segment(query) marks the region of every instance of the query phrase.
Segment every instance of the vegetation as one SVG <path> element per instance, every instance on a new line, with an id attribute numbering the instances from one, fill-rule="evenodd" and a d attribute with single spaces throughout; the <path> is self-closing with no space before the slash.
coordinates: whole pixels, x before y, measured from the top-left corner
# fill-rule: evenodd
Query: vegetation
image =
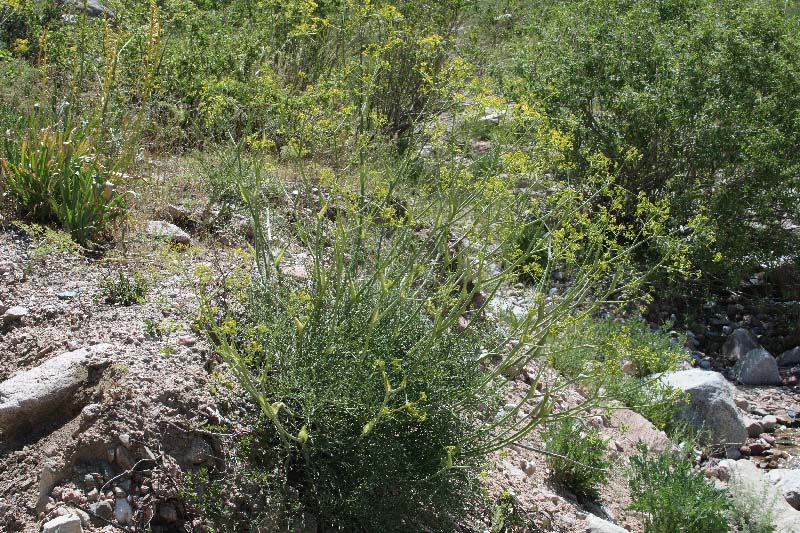
<path id="1" fill-rule="evenodd" d="M 361 531 L 452 530 L 472 505 L 486 505 L 479 475 L 490 457 L 542 428 L 556 480 L 585 497 L 596 497 L 610 464 L 601 435 L 574 417 L 592 407 L 624 404 L 674 433 L 678 396 L 657 378 L 684 363 L 683 341 L 668 323 L 655 330 L 643 318 L 649 305 L 736 289 L 742 277 L 800 256 L 795 225 L 800 221 L 800 25 L 797 2 L 713 0 L 602 0 L 502 2 L 200 0 L 110 1 L 115 20 L 88 16 L 79 3 L 0 0 L 0 209 L 37 241 L 58 241 L 57 249 L 99 257 L 131 246 L 130 230 L 157 211 L 139 193 L 163 179 L 147 165 L 175 156 L 198 199 L 190 222 L 204 238 L 243 233 L 248 243 L 224 269 L 206 263 L 195 271 L 200 304 L 194 327 L 206 334 L 225 364 L 215 369 L 215 397 L 233 394 L 251 428 L 235 456 L 246 468 L 253 498 L 265 505 L 244 519 L 221 501 L 234 479 L 209 469 L 188 476 L 181 496 L 190 511 L 222 527 Z M 684 457 L 652 456 L 642 449 L 632 469 L 633 509 L 646 513 L 648 531 L 722 531 L 728 524 L 727 504 Z M 118 272 L 100 280 L 100 296 L 112 305 L 142 304 L 149 287 L 143 275 Z M 493 505 L 492 530 L 509 531 L 523 519 L 510 493 Z M 560 392 L 580 385 L 586 401 L 555 414 Z M 515 283 L 526 299 L 523 309 L 504 296 Z M 520 375 L 528 382 L 522 398 L 506 403 Z M 147 319 L 142 328 L 154 340 L 168 331 Z"/>
<path id="2" fill-rule="evenodd" d="M 691 460 L 683 454 L 675 455 L 668 453 L 654 455 L 647 450 L 646 446 L 639 444 L 639 455 L 632 458 L 629 482 L 633 502 L 630 509 L 645 513 L 645 530 L 649 533 L 664 533 L 678 531 L 684 531 L 688 533 L 725 532 L 729 531 L 729 502 L 725 491 L 713 487 L 703 474 L 693 468 Z"/>
<path id="3" fill-rule="evenodd" d="M 112 305 L 116 304 L 127 306 L 144 303 L 146 294 L 149 288 L 148 283 L 142 274 L 137 272 L 132 275 L 128 275 L 120 271 L 116 277 L 110 276 L 102 277 L 99 281 L 99 293 L 101 298 L 107 303 Z M 148 325 L 148 333 L 156 331 Z"/>
<path id="4" fill-rule="evenodd" d="M 607 444 L 601 436 L 598 428 L 586 427 L 581 419 L 573 418 L 566 418 L 548 433 L 546 450 L 552 454 L 548 460 L 554 479 L 578 495 L 588 497 L 597 497 L 598 491 L 607 480 L 609 475 L 608 468 L 611 464 L 607 457 Z"/>

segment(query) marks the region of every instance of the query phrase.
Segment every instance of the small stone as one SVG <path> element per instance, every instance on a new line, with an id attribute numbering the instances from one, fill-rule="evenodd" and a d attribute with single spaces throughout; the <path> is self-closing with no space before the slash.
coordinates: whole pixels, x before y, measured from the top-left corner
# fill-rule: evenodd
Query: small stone
<path id="1" fill-rule="evenodd" d="M 632 376 L 636 375 L 636 370 L 635 366 L 633 362 L 629 360 L 623 360 L 621 367 L 622 372 L 627 375 Z"/>
<path id="2" fill-rule="evenodd" d="M 63 291 L 55 294 L 59 300 L 68 300 L 74 298 L 78 296 L 78 291 Z"/>
<path id="3" fill-rule="evenodd" d="M 70 340 L 68 341 L 67 342 L 67 349 L 70 351 L 74 351 L 80 348 L 80 344 L 78 341 L 74 340 Z"/>
<path id="4" fill-rule="evenodd" d="M 739 409 L 740 409 L 745 412 L 747 412 L 749 408 L 749 404 L 748 400 L 741 398 L 737 398 L 736 400 L 735 398 L 735 403 Z"/>
<path id="5" fill-rule="evenodd" d="M 19 306 L 15 306 L 6 310 L 2 317 L 2 321 L 4 325 L 7 325 L 20 320 L 25 316 L 28 315 L 29 311 L 26 307 Z"/>
<path id="6" fill-rule="evenodd" d="M 745 423 L 748 433 L 748 437 L 755 438 L 759 436 L 764 430 L 763 426 L 759 421 L 752 419 L 746 418 Z"/>
<path id="7" fill-rule="evenodd" d="M 115 498 L 119 499 L 123 499 L 127 497 L 127 493 L 120 487 L 119 488 L 118 486 L 113 488 L 113 494 Z"/>
<path id="8" fill-rule="evenodd" d="M 120 443 L 126 448 L 130 449 L 131 443 L 131 438 L 129 434 L 127 433 L 121 433 L 118 438 L 119 438 Z"/>
<path id="9" fill-rule="evenodd" d="M 197 342 L 197 338 L 191 335 L 183 335 L 177 338 L 177 343 L 180 345 L 189 347 L 194 346 Z"/>
<path id="10" fill-rule="evenodd" d="M 166 240 L 177 244 L 188 245 L 191 243 L 191 238 L 187 233 L 177 226 L 165 221 L 148 221 L 146 228 L 146 233 L 152 237 Z"/>
<path id="11" fill-rule="evenodd" d="M 750 456 L 751 452 L 751 450 L 749 446 L 748 445 L 744 445 L 739 448 L 740 453 L 744 456 Z"/>
<path id="12" fill-rule="evenodd" d="M 92 474 L 86 474 L 83 479 L 83 481 L 84 487 L 86 491 L 90 491 L 96 488 L 95 480 Z"/>
<path id="13" fill-rule="evenodd" d="M 750 456 L 759 456 L 764 454 L 764 452 L 770 447 L 764 443 L 757 442 L 749 445 L 750 451 Z"/>
<path id="14" fill-rule="evenodd" d="M 115 502 L 114 509 L 114 517 L 117 522 L 123 525 L 125 525 L 131 520 L 133 512 L 132 508 L 127 500 L 123 498 L 117 498 Z"/>
<path id="15" fill-rule="evenodd" d="M 775 415 L 776 420 L 778 424 L 788 427 L 792 425 L 793 421 L 791 417 L 786 414 L 777 414 L 779 415 Z"/>
<path id="16" fill-rule="evenodd" d="M 111 502 L 107 500 L 103 500 L 89 506 L 92 513 L 105 520 L 110 520 L 114 513 Z"/>
<path id="17" fill-rule="evenodd" d="M 772 415 L 768 415 L 761 418 L 761 423 L 764 432 L 770 433 L 774 432 L 777 422 L 777 418 Z"/>
<path id="18" fill-rule="evenodd" d="M 43 529 L 43 533 L 82 533 L 83 529 L 81 524 L 81 520 L 78 516 L 71 514 L 67 514 L 53 519 L 44 524 Z"/>
<path id="19" fill-rule="evenodd" d="M 768 444 L 772 446 L 774 445 L 776 441 L 775 437 L 767 433 L 763 433 L 758 436 L 758 437 L 762 440 L 766 442 Z"/>
<path id="20" fill-rule="evenodd" d="M 97 489 L 96 488 L 91 490 L 87 493 L 87 501 L 92 502 L 97 502 L 99 498 L 99 493 Z"/>

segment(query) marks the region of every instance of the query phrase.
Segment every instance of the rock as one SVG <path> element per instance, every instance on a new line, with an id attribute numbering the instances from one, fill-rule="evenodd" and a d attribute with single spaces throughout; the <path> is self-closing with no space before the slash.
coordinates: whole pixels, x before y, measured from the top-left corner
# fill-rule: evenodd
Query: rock
<path id="1" fill-rule="evenodd" d="M 767 480 L 781 490 L 786 501 L 795 509 L 800 509 L 800 470 L 796 469 L 775 469 L 767 472 L 765 476 Z"/>
<path id="2" fill-rule="evenodd" d="M 756 438 L 764 431 L 762 425 L 759 421 L 749 418 L 745 418 L 745 424 L 747 431 L 748 437 L 752 438 Z"/>
<path id="3" fill-rule="evenodd" d="M 82 533 L 83 529 L 81 523 L 81 519 L 77 516 L 69 513 L 68 515 L 60 516 L 45 523 L 43 527 L 43 533 Z"/>
<path id="4" fill-rule="evenodd" d="M 758 348 L 749 351 L 741 358 L 737 362 L 733 369 L 734 374 L 739 383 L 747 385 L 778 385 L 782 383 L 776 360 L 769 352 L 762 348 Z"/>
<path id="5" fill-rule="evenodd" d="M 113 517 L 114 511 L 110 501 L 106 500 L 103 500 L 89 506 L 92 513 L 105 520 L 109 520 Z"/>
<path id="6" fill-rule="evenodd" d="M 148 221 L 146 228 L 146 233 L 152 237 L 179 244 L 188 245 L 191 243 L 191 238 L 187 233 L 177 226 L 165 221 Z"/>
<path id="7" fill-rule="evenodd" d="M 8 309 L 3 313 L 2 317 L 2 321 L 3 325 L 7 325 L 11 324 L 20 320 L 30 312 L 26 307 L 19 306 L 15 306 Z"/>
<path id="8" fill-rule="evenodd" d="M 738 328 L 729 336 L 721 348 L 720 354 L 732 360 L 738 360 L 750 351 L 756 349 L 763 348 L 749 330 L 742 328 Z"/>
<path id="9" fill-rule="evenodd" d="M 641 415 L 629 409 L 614 409 L 611 414 L 610 426 L 614 428 L 628 428 L 621 435 L 616 443 L 621 449 L 635 450 L 637 442 L 642 442 L 647 445 L 648 449 L 656 453 L 661 453 L 672 448 L 672 444 L 663 431 L 659 430 L 648 420 Z"/>
<path id="10" fill-rule="evenodd" d="M 779 356 L 777 361 L 780 366 L 791 366 L 800 364 L 800 347 L 796 347 L 792 349 L 784 352 Z"/>
<path id="11" fill-rule="evenodd" d="M 727 471 L 728 489 L 736 507 L 747 509 L 761 509 L 768 510 L 774 526 L 774 531 L 784 533 L 800 533 L 800 512 L 792 508 L 784 498 L 779 488 L 769 482 L 765 476 L 761 474 L 753 463 L 748 460 L 723 460 L 719 465 Z"/>
<path id="12" fill-rule="evenodd" d="M 748 400 L 741 398 L 736 398 L 735 401 L 736 406 L 740 408 L 742 411 L 747 412 L 749 408 L 749 404 Z"/>
<path id="13" fill-rule="evenodd" d="M 62 412 L 69 409 L 73 394 L 87 379 L 89 374 L 87 364 L 92 354 L 104 352 L 109 346 L 105 344 L 98 344 L 93 347 L 65 353 L 53 358 L 30 370 L 20 372 L 0 384 L 0 430 L 9 433 L 32 424 L 40 423 L 46 417 L 57 411 Z"/>
<path id="14" fill-rule="evenodd" d="M 128 523 L 131 519 L 133 514 L 133 510 L 127 500 L 122 498 L 115 499 L 114 512 L 114 519 L 120 524 L 124 525 Z"/>
<path id="15" fill-rule="evenodd" d="M 592 514 L 588 514 L 586 519 L 587 525 L 586 533 L 629 533 L 628 530 L 600 518 Z"/>
<path id="16" fill-rule="evenodd" d="M 111 20 L 115 19 L 115 13 L 109 8 L 103 5 L 96 0 L 68 0 L 67 4 L 72 6 L 77 9 L 81 10 L 85 9 L 86 14 L 90 17 L 104 17 Z"/>
<path id="17" fill-rule="evenodd" d="M 761 424 L 763 428 L 763 432 L 770 433 L 775 432 L 775 427 L 777 423 L 777 417 L 770 415 L 765 415 L 761 420 Z"/>
<path id="18" fill-rule="evenodd" d="M 86 512 L 81 509 L 77 508 L 70 508 L 69 511 L 71 514 L 78 517 L 82 526 L 87 528 L 91 526 L 90 516 Z"/>
<path id="19" fill-rule="evenodd" d="M 73 290 L 69 291 L 64 291 L 56 293 L 57 298 L 60 300 L 67 300 L 72 299 L 78 296 L 79 292 L 76 290 Z"/>
<path id="20" fill-rule="evenodd" d="M 727 444 L 729 451 L 735 453 L 740 445 L 747 440 L 747 430 L 743 419 L 733 401 L 732 387 L 720 373 L 695 369 L 683 371 L 668 373 L 661 376 L 661 381 L 666 385 L 686 393 L 689 397 L 689 403 L 681 409 L 680 416 L 694 427 L 697 432 L 709 432 L 711 444 Z"/>
<path id="21" fill-rule="evenodd" d="M 624 360 L 621 364 L 621 371 L 625 374 L 631 376 L 636 376 L 636 368 L 633 362 L 629 360 Z"/>
<path id="22" fill-rule="evenodd" d="M 194 346 L 197 342 L 197 338 L 191 335 L 183 335 L 177 338 L 177 343 L 183 346 L 190 347 Z"/>
<path id="23" fill-rule="evenodd" d="M 205 462 L 212 458 L 213 458 L 213 450 L 207 441 L 201 438 L 196 438 L 192 441 L 190 449 L 185 457 L 191 464 L 200 464 Z"/>

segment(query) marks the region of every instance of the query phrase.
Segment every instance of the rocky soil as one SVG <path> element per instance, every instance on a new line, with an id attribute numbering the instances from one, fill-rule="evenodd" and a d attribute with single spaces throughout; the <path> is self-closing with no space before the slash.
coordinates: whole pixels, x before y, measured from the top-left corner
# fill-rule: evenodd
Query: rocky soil
<path id="1" fill-rule="evenodd" d="M 206 526 L 185 502 L 186 475 L 203 469 L 226 469 L 238 438 L 247 433 L 247 406 L 233 395 L 220 395 L 218 384 L 225 367 L 202 338 L 191 330 L 195 302 L 191 273 L 195 265 L 205 264 L 222 273 L 239 259 L 220 243 L 206 244 L 172 226 L 161 222 L 142 225 L 125 254 L 94 258 L 56 249 L 48 249 L 8 224 L 0 232 L 0 531 L 206 531 Z M 711 322 L 703 334 L 692 334 L 688 340 L 697 368 L 664 377 L 694 395 L 686 413 L 687 420 L 712 431 L 712 443 L 723 453 L 705 462 L 705 472 L 721 484 L 729 483 L 742 460 L 754 467 L 756 482 L 775 488 L 787 504 L 786 517 L 800 505 L 798 431 L 800 361 L 789 351 L 778 360 L 765 350 L 750 323 L 738 319 L 746 310 L 733 307 L 733 316 Z M 623 472 L 640 439 L 659 450 L 670 450 L 674 445 L 645 419 L 627 408 L 582 413 L 608 439 L 614 460 L 611 479 L 597 501 L 584 501 L 551 481 L 540 434 L 494 456 L 486 480 L 487 489 L 493 497 L 511 491 L 520 510 L 543 531 L 641 531 L 641 517 L 626 510 L 630 500 Z M 151 286 L 144 303 L 127 306 L 105 302 L 101 293 L 101 278 L 119 272 L 145 272 Z M 491 510 L 482 509 L 464 519 L 464 531 L 484 531 L 489 527 Z M 570 409 L 584 400 L 581 389 L 568 387 L 557 403 L 557 409 Z M 531 368 L 514 377 L 513 401 L 528 391 Z M 245 494 L 230 495 L 227 503 L 246 511 L 257 506 Z M 292 275 L 304 276 L 301 253 L 284 261 Z M 506 295 L 505 306 L 524 309 L 525 300 Z M 749 356 L 759 364 L 742 365 Z"/>

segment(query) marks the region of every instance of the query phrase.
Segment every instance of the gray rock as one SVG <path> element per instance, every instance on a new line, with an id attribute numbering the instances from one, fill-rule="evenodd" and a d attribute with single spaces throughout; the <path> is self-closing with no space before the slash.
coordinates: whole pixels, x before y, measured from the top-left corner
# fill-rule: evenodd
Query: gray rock
<path id="1" fill-rule="evenodd" d="M 738 328 L 732 332 L 720 350 L 720 354 L 733 360 L 738 360 L 750 351 L 759 348 L 763 348 L 749 330 L 742 328 Z"/>
<path id="2" fill-rule="evenodd" d="M 774 432 L 777 424 L 777 417 L 773 415 L 764 415 L 760 422 L 763 428 L 763 432 L 770 433 Z"/>
<path id="3" fill-rule="evenodd" d="M 707 432 L 712 444 L 725 444 L 730 454 L 736 455 L 735 450 L 747 440 L 747 428 L 733 400 L 732 387 L 720 373 L 695 369 L 663 374 L 660 379 L 666 385 L 686 393 L 689 397 L 689 403 L 681 409 L 680 416 L 689 423 L 699 432 Z"/>
<path id="4" fill-rule="evenodd" d="M 736 461 L 724 460 L 720 463 L 720 467 L 726 471 L 725 476 L 728 481 L 728 490 L 733 500 L 735 507 L 742 509 L 763 509 L 764 515 L 771 518 L 774 531 L 784 533 L 800 533 L 800 512 L 792 508 L 784 498 L 779 488 L 771 484 L 765 476 L 761 474 L 753 463 L 745 459 Z"/>
<path id="5" fill-rule="evenodd" d="M 189 245 L 191 241 L 191 237 L 187 233 L 177 226 L 165 221 L 148 221 L 146 229 L 146 233 L 152 237 L 169 241 L 178 244 Z"/>
<path id="6" fill-rule="evenodd" d="M 114 511 L 114 518 L 119 524 L 124 525 L 128 523 L 131 519 L 133 515 L 133 510 L 131 506 L 126 499 L 118 498 L 115 500 Z"/>
<path id="7" fill-rule="evenodd" d="M 629 533 L 627 530 L 617 525 L 602 519 L 592 514 L 588 514 L 586 519 L 587 525 L 586 533 Z"/>
<path id="8" fill-rule="evenodd" d="M 781 490 L 786 501 L 794 508 L 800 510 L 800 470 L 794 469 L 773 469 L 766 473 L 767 480 Z"/>
<path id="9" fill-rule="evenodd" d="M 3 313 L 2 318 L 3 325 L 7 325 L 16 322 L 20 320 L 30 312 L 27 308 L 20 306 L 15 306 L 8 309 Z"/>
<path id="10" fill-rule="evenodd" d="M 620 436 L 617 443 L 621 448 L 633 450 L 638 442 L 642 442 L 647 445 L 648 449 L 656 453 L 661 453 L 671 449 L 672 444 L 666 434 L 662 431 L 658 429 L 648 420 L 641 415 L 629 409 L 614 409 L 611 413 L 610 422 L 610 426 L 614 428 L 627 429 Z"/>
<path id="11" fill-rule="evenodd" d="M 109 500 L 103 500 L 89 506 L 92 513 L 105 520 L 110 520 L 113 516 L 113 508 Z"/>
<path id="12" fill-rule="evenodd" d="M 115 19 L 115 13 L 109 8 L 105 6 L 96 0 L 68 0 L 66 3 L 76 9 L 83 10 L 85 5 L 86 13 L 89 17 L 105 17 L 109 19 Z"/>
<path id="13" fill-rule="evenodd" d="M 70 403 L 72 395 L 88 377 L 87 363 L 92 353 L 104 352 L 109 346 L 105 344 L 99 344 L 92 347 L 61 354 L 30 370 L 20 372 L 0 384 L 0 431 L 9 433 L 29 424 L 34 424 L 56 411 L 65 409 Z"/>
<path id="14" fill-rule="evenodd" d="M 53 519 L 45 523 L 43 527 L 43 533 L 82 533 L 83 529 L 81 523 L 81 519 L 77 516 L 72 514 L 68 514 Z"/>
<path id="15" fill-rule="evenodd" d="M 781 380 L 777 362 L 769 352 L 762 348 L 758 348 L 749 351 L 741 358 L 737 362 L 733 369 L 734 375 L 739 383 L 747 385 L 776 385 L 781 384 Z"/>
<path id="16" fill-rule="evenodd" d="M 752 438 L 756 438 L 763 432 L 763 428 L 762 424 L 758 421 L 750 418 L 746 418 L 745 421 L 748 437 Z"/>
<path id="17" fill-rule="evenodd" d="M 784 352 L 779 356 L 778 361 L 779 366 L 791 366 L 800 364 L 800 347 L 796 347 L 792 349 Z"/>

